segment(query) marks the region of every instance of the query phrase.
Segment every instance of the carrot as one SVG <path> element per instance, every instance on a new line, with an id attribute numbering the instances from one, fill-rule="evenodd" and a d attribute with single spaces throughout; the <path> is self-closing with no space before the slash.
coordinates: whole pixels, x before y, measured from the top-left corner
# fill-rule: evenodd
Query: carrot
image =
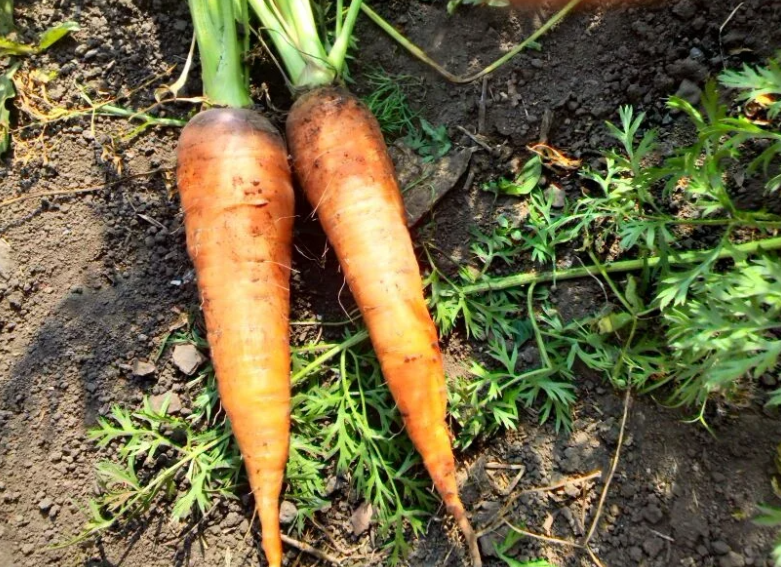
<path id="1" fill-rule="evenodd" d="M 386 380 L 399 409 L 407 431 L 446 506 L 467 539 L 474 565 L 481 565 L 477 540 L 458 494 L 454 460 L 446 418 L 447 396 L 444 369 L 436 329 L 427 309 L 419 269 L 406 223 L 402 199 L 389 155 L 377 121 L 364 104 L 343 88 L 325 87 L 309 92 L 296 101 L 286 121 L 287 136 L 296 176 L 309 202 L 316 212 L 340 262 L 349 286 L 361 311 Z"/>
<path id="2" fill-rule="evenodd" d="M 406 224 L 400 190 L 377 120 L 363 104 L 346 90 L 333 85 L 340 82 L 351 34 L 362 4 L 361 0 L 353 0 L 345 11 L 337 1 L 333 41 L 321 39 L 309 0 L 249 0 L 275 47 L 297 99 L 285 123 L 295 174 L 334 248 L 365 321 L 384 376 L 401 413 L 406 428 L 449 512 L 454 516 L 467 541 L 474 566 L 482 565 L 476 537 L 461 502 L 455 477 L 455 462 L 446 421 L 447 397 L 443 365 L 436 329 L 427 310 L 418 266 Z"/>
<path id="3" fill-rule="evenodd" d="M 177 180 L 184 216 L 188 252 L 195 268 L 219 395 L 241 453 L 261 524 L 263 549 L 271 567 L 279 567 L 283 559 L 279 522 L 279 500 L 288 453 L 290 421 L 289 282 L 291 266 L 294 195 L 286 147 L 278 130 L 263 116 L 243 107 L 252 104 L 242 70 L 231 1 L 190 0 L 202 64 L 205 95 L 211 102 L 227 106 L 198 113 L 182 130 L 177 150 Z M 206 49 L 216 44 L 220 49 Z"/>
<path id="4" fill-rule="evenodd" d="M 279 499 L 288 452 L 290 407 L 289 293 L 294 198 L 286 150 L 281 137 L 266 119 L 250 110 L 216 109 L 201 113 L 188 123 L 179 140 L 177 177 L 185 219 L 188 252 L 195 267 L 219 394 L 239 447 L 260 518 L 264 551 L 271 567 L 281 565 L 282 554 L 279 527 Z"/>

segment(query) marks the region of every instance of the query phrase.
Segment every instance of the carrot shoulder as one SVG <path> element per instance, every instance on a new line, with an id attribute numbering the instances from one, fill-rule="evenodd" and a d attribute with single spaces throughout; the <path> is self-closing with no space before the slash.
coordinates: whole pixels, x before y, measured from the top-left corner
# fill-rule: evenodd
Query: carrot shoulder
<path id="1" fill-rule="evenodd" d="M 276 129 L 263 117 L 249 110 L 215 109 L 198 114 L 185 128 L 179 141 L 177 178 L 184 213 L 188 253 L 194 262 L 221 403 L 229 418 L 244 461 L 260 518 L 264 551 L 271 567 L 281 566 L 282 552 L 279 528 L 279 499 L 288 452 L 290 392 L 289 315 L 289 294 L 294 198 L 285 145 Z"/>
<path id="2" fill-rule="evenodd" d="M 454 517 L 468 540 L 474 563 L 480 565 L 477 543 L 459 496 L 455 475 L 455 463 L 446 422 L 447 396 L 443 364 L 436 329 L 427 310 L 419 269 L 406 223 L 403 204 L 394 169 L 376 119 L 361 102 L 345 90 L 334 87 L 324 87 L 307 93 L 296 102 L 287 120 L 286 129 L 295 172 L 305 194 L 318 216 L 326 234 L 338 257 L 348 284 L 361 311 L 387 382 L 401 414 L 406 428 L 448 510 Z"/>

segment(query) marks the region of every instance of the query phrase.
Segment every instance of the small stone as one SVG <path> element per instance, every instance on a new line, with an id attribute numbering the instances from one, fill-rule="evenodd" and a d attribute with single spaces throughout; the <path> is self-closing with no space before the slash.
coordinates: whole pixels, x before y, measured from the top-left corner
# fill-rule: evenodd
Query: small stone
<path id="1" fill-rule="evenodd" d="M 132 365 L 132 373 L 136 376 L 141 376 L 139 377 L 147 376 L 154 373 L 156 369 L 155 365 L 147 361 L 143 361 L 135 360 Z"/>
<path id="2" fill-rule="evenodd" d="M 555 185 L 551 185 L 546 192 L 548 198 L 552 198 L 552 207 L 558 209 L 564 208 L 566 204 L 566 192 Z"/>
<path id="3" fill-rule="evenodd" d="M 326 482 L 324 494 L 326 497 L 331 495 L 337 490 L 338 490 L 341 485 L 340 479 L 335 475 L 333 475 L 328 478 Z"/>
<path id="4" fill-rule="evenodd" d="M 692 0 L 682 0 L 676 4 L 673 8 L 673 13 L 677 16 L 683 20 L 688 20 L 694 17 L 697 13 L 697 7 Z"/>
<path id="5" fill-rule="evenodd" d="M 707 67 L 702 63 L 691 58 L 687 58 L 678 60 L 666 66 L 665 71 L 673 77 L 680 80 L 687 79 L 696 83 L 701 83 L 708 77 L 709 71 Z"/>
<path id="6" fill-rule="evenodd" d="M 54 504 L 54 502 L 49 498 L 45 498 L 38 502 L 38 507 L 41 512 L 48 512 Z"/>
<path id="7" fill-rule="evenodd" d="M 173 361 L 179 370 L 188 375 L 194 374 L 197 369 L 206 359 L 193 344 L 181 344 L 174 347 L 172 357 Z"/>
<path id="8" fill-rule="evenodd" d="M 544 63 L 541 59 L 537 58 L 533 58 L 530 63 L 532 67 L 539 69 L 541 69 L 544 67 Z"/>
<path id="9" fill-rule="evenodd" d="M 719 561 L 719 567 L 745 567 L 746 562 L 743 556 L 739 554 L 734 551 L 730 551 L 729 553 L 722 557 Z"/>
<path id="10" fill-rule="evenodd" d="M 481 536 L 478 541 L 482 557 L 497 557 L 498 555 L 496 549 L 497 544 L 501 544 L 502 538 L 494 532 Z"/>
<path id="11" fill-rule="evenodd" d="M 730 546 L 725 542 L 721 540 L 716 540 L 718 541 L 713 542 L 711 546 L 714 553 L 718 555 L 724 555 L 728 554 L 731 550 Z"/>
<path id="12" fill-rule="evenodd" d="M 0 238 L 0 280 L 9 280 L 16 269 L 16 265 L 11 256 L 11 246 L 4 240 Z"/>
<path id="13" fill-rule="evenodd" d="M 50 519 L 54 519 L 58 514 L 60 510 L 60 506 L 55 504 L 56 505 L 53 505 L 49 511 L 49 515 L 48 513 Z"/>
<path id="14" fill-rule="evenodd" d="M 350 519 L 352 529 L 354 536 L 359 536 L 368 530 L 373 514 L 373 508 L 371 503 L 365 500 L 353 513 Z"/>
<path id="15" fill-rule="evenodd" d="M 282 525 L 288 525 L 292 523 L 295 519 L 298 513 L 297 508 L 292 502 L 285 500 L 281 503 L 280 511 L 279 520 Z"/>
<path id="16" fill-rule="evenodd" d="M 161 412 L 165 402 L 168 401 L 167 414 L 175 414 L 180 412 L 182 408 L 182 403 L 180 397 L 175 393 L 170 391 L 163 394 L 155 395 L 150 398 L 150 404 L 155 412 Z"/>
<path id="17" fill-rule="evenodd" d="M 32 554 L 35 548 L 36 547 L 32 544 L 27 543 L 29 544 L 24 544 L 21 548 L 22 553 L 27 556 Z"/>
<path id="18" fill-rule="evenodd" d="M 694 105 L 698 104 L 702 95 L 702 91 L 697 84 L 688 79 L 683 79 L 680 84 L 676 94 L 676 96 L 685 100 L 691 104 Z"/>
<path id="19" fill-rule="evenodd" d="M 61 461 L 63 456 L 61 451 L 55 451 L 51 453 L 49 458 L 52 463 L 56 463 L 60 461 L 60 459 Z"/>
<path id="20" fill-rule="evenodd" d="M 766 373 L 761 376 L 760 381 L 763 385 L 769 387 L 775 387 L 778 383 L 778 378 L 770 373 Z"/>

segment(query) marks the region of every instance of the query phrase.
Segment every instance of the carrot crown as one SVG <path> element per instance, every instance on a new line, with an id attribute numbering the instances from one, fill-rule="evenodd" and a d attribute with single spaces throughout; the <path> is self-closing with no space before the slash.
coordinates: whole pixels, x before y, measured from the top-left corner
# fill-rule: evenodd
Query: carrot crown
<path id="1" fill-rule="evenodd" d="M 328 36 L 321 36 L 310 0 L 249 0 L 249 3 L 260 19 L 279 56 L 288 76 L 288 80 L 294 90 L 302 90 L 330 84 L 339 79 L 344 71 L 348 46 L 361 5 L 363 0 L 352 0 L 348 9 L 344 9 L 344 0 L 336 0 L 336 13 L 333 43 L 330 43 Z"/>
<path id="2" fill-rule="evenodd" d="M 246 6 L 241 2 L 235 3 L 231 0 L 188 0 L 202 67 L 202 78 L 204 94 L 211 104 L 240 108 L 252 105 L 249 89 L 248 75 L 243 62 L 243 55 L 248 47 L 248 37 L 244 37 L 243 43 L 240 42 L 236 23 L 237 19 L 246 23 L 248 17 Z M 244 29 L 249 29 L 245 24 Z"/>

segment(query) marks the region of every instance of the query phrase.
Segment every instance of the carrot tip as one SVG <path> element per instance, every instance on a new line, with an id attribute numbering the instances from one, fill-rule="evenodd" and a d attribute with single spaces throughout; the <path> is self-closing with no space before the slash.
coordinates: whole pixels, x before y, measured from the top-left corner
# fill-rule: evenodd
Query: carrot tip
<path id="1" fill-rule="evenodd" d="M 482 562 L 477 535 L 474 531 L 466 515 L 462 515 L 458 520 L 458 525 L 465 538 L 468 547 L 471 560 L 473 567 L 482 567 Z"/>

